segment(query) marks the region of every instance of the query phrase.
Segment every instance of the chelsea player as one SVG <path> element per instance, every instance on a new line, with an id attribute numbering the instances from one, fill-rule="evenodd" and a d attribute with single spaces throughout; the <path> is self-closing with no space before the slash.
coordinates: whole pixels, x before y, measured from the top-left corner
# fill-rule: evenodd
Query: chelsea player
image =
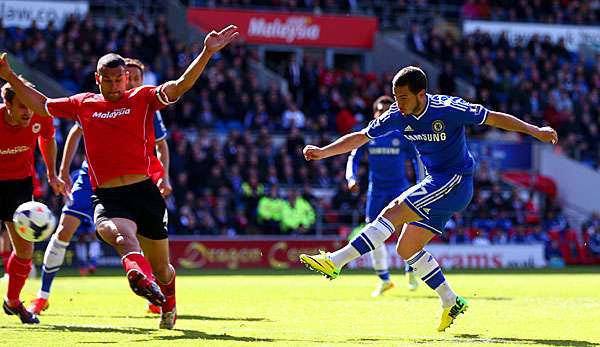
<path id="1" fill-rule="evenodd" d="M 348 158 L 345 175 L 349 190 L 353 192 L 359 192 L 359 187 L 357 173 L 360 161 L 364 154 L 368 153 L 369 180 L 365 216 L 365 224 L 375 220 L 381 210 L 410 186 L 408 176 L 411 164 L 415 164 L 414 177 L 418 171 L 414 146 L 399 133 L 393 133 L 388 135 L 371 140 L 367 144 L 352 151 Z M 390 278 L 388 263 L 388 253 L 386 247 L 383 245 L 370 252 L 372 264 L 374 269 L 381 280 L 370 296 L 376 297 L 393 288 L 394 284 Z M 378 98 L 373 104 L 374 117 L 377 118 L 386 112 L 394 101 L 390 96 L 385 95 Z M 410 290 L 415 290 L 419 284 L 411 268 L 405 263 L 405 269 L 408 279 L 408 286 Z"/>
<path id="2" fill-rule="evenodd" d="M 303 153 L 306 160 L 318 160 L 348 152 L 363 145 L 372 139 L 397 131 L 413 143 L 426 170 L 425 178 L 404 192 L 382 210 L 378 217 L 364 228 L 350 243 L 338 251 L 313 255 L 300 254 L 300 259 L 306 266 L 323 274 L 330 279 L 338 277 L 343 266 L 352 260 L 381 246 L 397 228 L 402 228 L 396 248 L 398 253 L 413 268 L 415 273 L 440 297 L 443 309 L 438 331 L 443 331 L 450 326 L 458 315 L 466 311 L 468 303 L 465 299 L 455 293 L 446 280 L 436 260 L 424 247 L 434 236 L 442 233 L 445 224 L 453 213 L 463 210 L 471 200 L 473 193 L 473 176 L 474 160 L 467 147 L 465 133 L 465 125 L 484 124 L 506 130 L 527 134 L 543 142 L 555 144 L 558 139 L 556 131 L 550 127 L 540 127 L 524 122 L 509 114 L 489 110 L 480 105 L 467 102 L 458 97 L 427 94 L 427 76 L 419 67 L 410 66 L 402 69 L 395 75 L 392 84 L 395 102 L 385 114 L 372 121 L 365 129 L 344 136 L 324 147 L 309 145 L 304 148 Z"/>

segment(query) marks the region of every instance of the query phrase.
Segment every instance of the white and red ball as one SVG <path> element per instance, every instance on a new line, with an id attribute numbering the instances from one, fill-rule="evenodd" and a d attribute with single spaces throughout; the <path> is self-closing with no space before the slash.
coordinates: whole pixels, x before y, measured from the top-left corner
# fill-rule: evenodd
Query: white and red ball
<path id="1" fill-rule="evenodd" d="M 56 225 L 56 219 L 48 207 L 42 203 L 33 201 L 29 201 L 20 205 L 16 210 L 13 216 L 13 220 L 17 234 L 27 241 L 36 242 L 45 240 L 54 232 Z"/>

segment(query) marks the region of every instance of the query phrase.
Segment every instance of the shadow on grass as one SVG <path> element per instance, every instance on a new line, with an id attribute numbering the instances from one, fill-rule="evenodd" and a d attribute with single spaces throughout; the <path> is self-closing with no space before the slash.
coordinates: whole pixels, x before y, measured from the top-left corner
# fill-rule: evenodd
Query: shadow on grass
<path id="1" fill-rule="evenodd" d="M 141 315 L 103 315 L 69 314 L 55 314 L 44 314 L 43 317 L 67 317 L 90 318 L 107 318 L 130 319 L 158 319 L 160 316 L 151 314 Z M 265 318 L 255 318 L 249 317 L 245 318 L 241 317 L 217 317 L 198 315 L 191 315 L 181 314 L 183 315 L 178 315 L 178 319 L 183 320 L 192 320 L 215 321 L 234 321 L 257 322 L 272 322 Z"/>
<path id="2" fill-rule="evenodd" d="M 145 336 L 135 342 L 152 341 L 196 340 L 200 339 L 222 341 L 255 342 L 275 342 L 276 340 L 267 338 L 263 338 L 240 336 L 234 336 L 226 334 L 211 334 L 200 331 L 184 329 L 175 329 L 167 332 L 172 335 L 162 335 L 168 331 L 155 329 L 132 327 L 116 327 L 85 325 L 61 325 L 50 324 L 46 325 L 41 325 L 33 327 L 27 326 L 22 326 L 10 327 L 11 331 L 27 331 L 28 333 L 37 332 L 71 332 L 119 334 L 125 334 Z M 87 344 L 105 343 L 116 343 L 111 341 L 96 341 L 92 342 L 87 342 Z M 179 335 L 173 335 L 173 334 L 182 333 Z M 2 326 L 1 328 L 10 328 Z"/>
<path id="3" fill-rule="evenodd" d="M 382 339 L 374 338 L 368 338 L 350 339 L 345 342 L 382 342 L 387 341 L 392 342 L 406 342 L 419 344 L 434 343 L 460 343 L 470 344 L 475 343 L 484 345 L 493 343 L 507 345 L 520 343 L 519 344 L 546 346 L 566 346 L 589 347 L 600 346 L 600 344 L 582 340 L 556 339 L 512 338 L 514 337 L 498 338 L 488 338 L 475 334 L 460 334 L 442 338 L 412 337 L 393 339 L 395 338 L 386 338 Z"/>
<path id="4" fill-rule="evenodd" d="M 413 295 L 393 294 L 386 294 L 387 296 L 395 298 L 403 298 L 408 300 L 415 299 L 439 299 L 439 297 L 434 295 Z M 465 298 L 470 300 L 485 301 L 511 301 L 515 298 L 505 297 L 493 297 L 479 296 L 465 296 Z"/>

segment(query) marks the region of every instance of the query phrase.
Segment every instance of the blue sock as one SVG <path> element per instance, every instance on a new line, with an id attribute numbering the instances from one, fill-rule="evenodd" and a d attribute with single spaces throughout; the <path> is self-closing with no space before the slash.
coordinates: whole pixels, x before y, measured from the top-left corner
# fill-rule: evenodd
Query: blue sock
<path id="1" fill-rule="evenodd" d="M 50 293 L 52 283 L 56 274 L 60 269 L 60 267 L 55 268 L 50 271 L 52 272 L 48 272 L 48 271 L 44 265 L 42 268 L 42 284 L 41 291 L 48 294 Z"/>
<path id="2" fill-rule="evenodd" d="M 405 263 L 405 273 L 409 273 L 414 271 L 414 270 L 406 261 Z"/>
<path id="3" fill-rule="evenodd" d="M 390 274 L 388 270 L 376 270 L 376 273 L 381 280 L 385 282 L 388 282 L 390 279 Z"/>

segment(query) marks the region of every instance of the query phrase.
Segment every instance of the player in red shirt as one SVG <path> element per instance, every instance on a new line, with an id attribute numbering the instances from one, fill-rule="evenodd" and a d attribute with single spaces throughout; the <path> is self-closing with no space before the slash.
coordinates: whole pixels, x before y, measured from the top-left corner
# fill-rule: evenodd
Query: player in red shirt
<path id="1" fill-rule="evenodd" d="M 56 175 L 56 160 L 57 146 L 54 136 L 55 132 L 51 118 L 39 116 L 26 106 L 16 94 L 11 84 L 7 83 L 1 88 L 1 94 L 5 104 L 0 104 L 0 220 L 4 222 L 12 243 L 13 250 L 6 265 L 6 270 L 9 276 L 7 293 L 3 303 L 3 309 L 7 315 L 17 315 L 23 323 L 32 324 L 39 323 L 38 317 L 26 309 L 20 299 L 20 293 L 31 270 L 33 250 L 33 243 L 20 237 L 15 229 L 12 219 L 14 212 L 19 205 L 32 199 L 33 192 L 34 158 L 35 146 L 38 141 L 47 170 L 48 181 L 55 193 L 65 194 L 65 185 Z M 15 76 L 15 80 L 21 85 L 31 88 L 34 86 L 19 77 Z"/>
<path id="2" fill-rule="evenodd" d="M 100 58 L 97 65 L 96 78 L 101 94 L 85 93 L 58 99 L 50 99 L 31 87 L 19 81 L 9 65 L 5 53 L 0 56 L 0 77 L 11 83 L 16 93 L 28 107 L 41 115 L 63 117 L 78 121 L 82 129 L 91 182 L 94 190 L 94 218 L 97 232 L 103 240 L 113 246 L 120 255 L 132 290 L 162 308 L 160 328 L 172 329 L 176 320 L 175 295 L 175 272 L 169 261 L 166 205 L 157 187 L 150 178 L 151 173 L 152 141 L 148 140 L 153 131 L 152 113 L 174 102 L 195 84 L 212 55 L 227 45 L 239 35 L 235 26 L 229 26 L 219 32 L 213 31 L 206 36 L 202 53 L 194 60 L 179 79 L 156 86 L 145 86 L 127 90 L 128 77 L 124 58 L 112 53 Z M 152 280 L 153 271 L 159 285 Z"/>

